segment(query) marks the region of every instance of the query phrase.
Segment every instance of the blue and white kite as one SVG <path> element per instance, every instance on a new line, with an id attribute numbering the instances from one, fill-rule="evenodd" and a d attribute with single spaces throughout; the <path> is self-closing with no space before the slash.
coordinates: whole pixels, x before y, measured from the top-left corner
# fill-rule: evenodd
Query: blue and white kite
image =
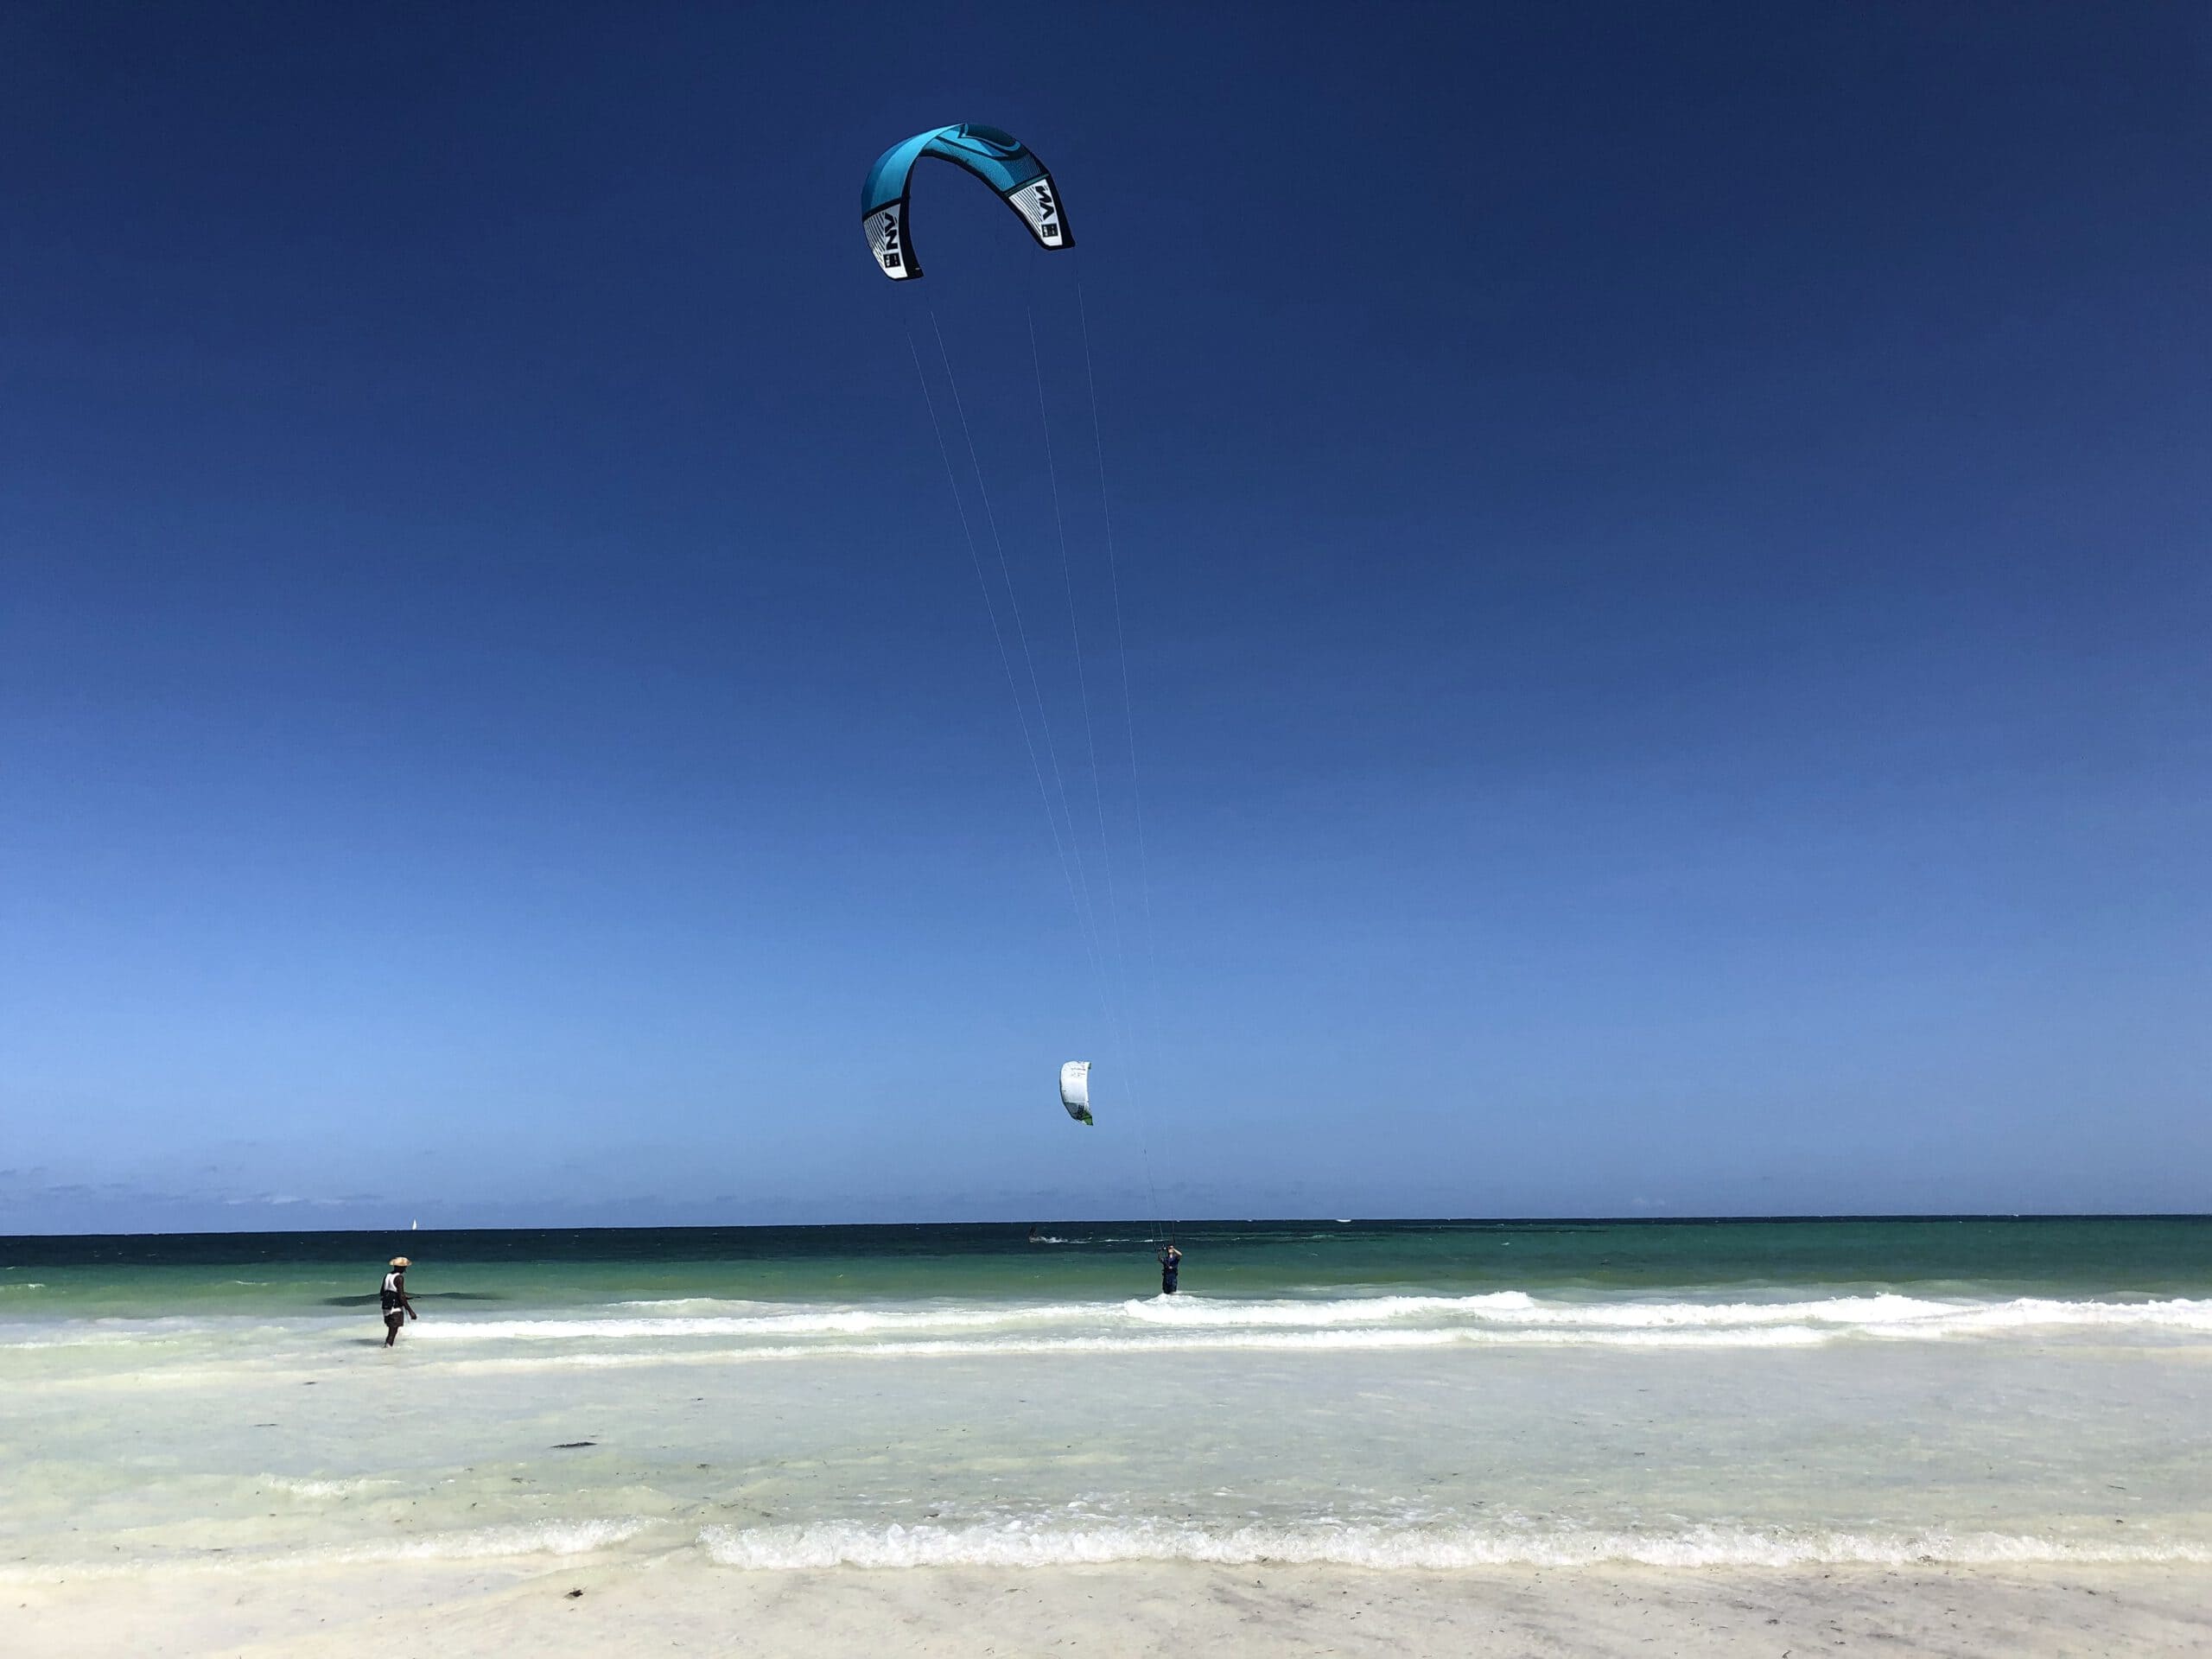
<path id="1" fill-rule="evenodd" d="M 1039 245 L 1052 251 L 1073 245 L 1057 189 L 1046 167 L 1020 141 L 1002 130 L 976 124 L 962 124 L 925 131 L 890 148 L 871 167 L 863 188 L 863 221 L 869 248 L 885 274 L 895 281 L 918 277 L 923 274 L 908 238 L 908 200 L 911 175 L 916 163 L 925 156 L 952 162 L 984 181 L 1019 215 Z"/>

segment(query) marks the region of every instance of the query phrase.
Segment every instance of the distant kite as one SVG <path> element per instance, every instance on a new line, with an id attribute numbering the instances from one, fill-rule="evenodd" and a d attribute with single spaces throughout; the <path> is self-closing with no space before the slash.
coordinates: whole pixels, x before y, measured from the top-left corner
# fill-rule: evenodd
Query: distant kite
<path id="1" fill-rule="evenodd" d="M 1088 1076 L 1091 1063 L 1085 1061 L 1071 1061 L 1064 1064 L 1060 1075 L 1060 1094 L 1062 1104 L 1071 1118 L 1087 1125 L 1093 1125 L 1095 1121 L 1089 1109 Z"/>
<path id="2" fill-rule="evenodd" d="M 1002 130 L 976 124 L 962 124 L 925 131 L 890 148 L 875 162 L 867 175 L 862 199 L 864 227 L 871 252 L 886 275 L 895 281 L 918 278 L 923 273 L 908 237 L 908 199 L 911 175 L 917 162 L 926 156 L 950 162 L 983 181 L 1018 214 L 1039 245 L 1052 251 L 1073 245 L 1056 187 L 1043 163 L 1020 142 Z"/>

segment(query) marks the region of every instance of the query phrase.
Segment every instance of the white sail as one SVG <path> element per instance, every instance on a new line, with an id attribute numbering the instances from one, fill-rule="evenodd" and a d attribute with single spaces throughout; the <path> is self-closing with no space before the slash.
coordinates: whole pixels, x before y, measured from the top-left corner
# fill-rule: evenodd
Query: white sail
<path id="1" fill-rule="evenodd" d="M 1089 1109 L 1088 1076 L 1091 1063 L 1085 1061 L 1070 1061 L 1063 1065 L 1060 1074 L 1060 1096 L 1063 1105 L 1071 1118 L 1086 1124 L 1093 1124 L 1095 1121 Z"/>

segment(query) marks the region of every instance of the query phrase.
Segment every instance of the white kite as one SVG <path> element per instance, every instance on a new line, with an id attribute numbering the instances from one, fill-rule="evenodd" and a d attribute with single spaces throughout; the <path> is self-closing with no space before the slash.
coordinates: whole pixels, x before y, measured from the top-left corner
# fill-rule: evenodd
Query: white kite
<path id="1" fill-rule="evenodd" d="M 1062 1103 L 1071 1118 L 1086 1125 L 1094 1125 L 1095 1122 L 1089 1109 L 1088 1078 L 1090 1063 L 1086 1061 L 1070 1061 L 1063 1065 L 1060 1074 L 1060 1096 Z"/>

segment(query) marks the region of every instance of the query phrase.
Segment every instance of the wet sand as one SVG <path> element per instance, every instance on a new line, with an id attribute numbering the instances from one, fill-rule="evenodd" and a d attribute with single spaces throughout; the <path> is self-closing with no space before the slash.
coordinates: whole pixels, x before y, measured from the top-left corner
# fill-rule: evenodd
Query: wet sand
<path id="1" fill-rule="evenodd" d="M 1039 1569 L 931 1568 L 747 1573 L 667 1556 L 619 1564 L 510 1567 L 408 1564 L 286 1572 L 149 1573 L 9 1586 L 0 1613 L 0 1648 L 22 1657 L 68 1655 L 397 1656 L 804 1655 L 822 1659 L 1082 1654 L 1558 1656 L 1785 1659 L 1854 1651 L 1919 1656 L 2081 1656 L 2085 1659 L 2212 1655 L 2212 1567 L 1763 1570 L 1491 1569 L 1447 1573 L 1166 1564 Z"/>

